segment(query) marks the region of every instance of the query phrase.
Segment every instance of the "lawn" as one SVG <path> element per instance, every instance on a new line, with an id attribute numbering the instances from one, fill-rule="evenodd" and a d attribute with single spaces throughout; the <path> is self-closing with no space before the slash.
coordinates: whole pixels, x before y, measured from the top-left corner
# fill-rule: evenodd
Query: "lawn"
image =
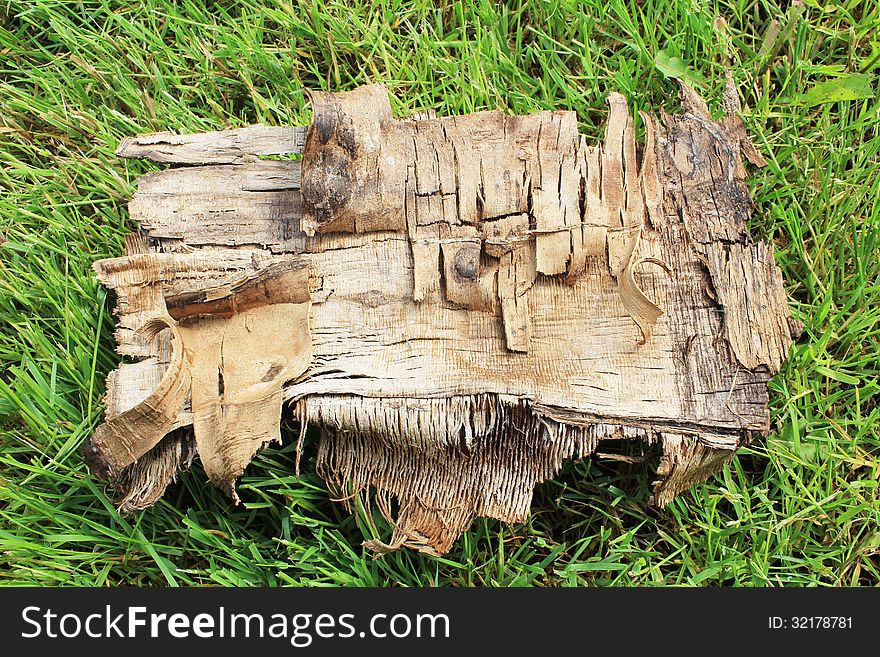
<path id="1" fill-rule="evenodd" d="M 149 0 L 7 0 L 0 10 L 0 585 L 348 585 L 465 586 L 646 585 L 877 585 L 880 581 L 880 408 L 880 98 L 880 3 L 874 0 L 779 2 L 772 0 L 621 0 L 411 3 Z M 367 82 L 384 81 L 399 115 L 433 107 L 441 115 L 496 107 L 515 114 L 556 107 L 577 111 L 583 132 L 600 139 L 608 91 L 621 91 L 634 109 L 676 109 L 676 75 L 695 85 L 717 113 L 726 70 L 731 70 L 744 99 L 744 120 L 769 166 L 751 172 L 754 236 L 773 241 L 793 314 L 807 326 L 783 370 L 771 383 L 772 429 L 720 473 L 661 510 L 650 507 L 646 465 L 600 456 L 567 465 L 556 479 L 538 486 L 529 523 L 513 526 L 480 518 L 444 559 L 403 551 L 376 559 L 360 546 L 368 529 L 334 504 L 313 469 L 314 438 L 306 437 L 302 478 L 293 477 L 295 435 L 258 455 L 238 487 L 244 503 L 237 507 L 207 483 L 197 464 L 154 507 L 130 518 L 117 515 L 106 487 L 88 475 L 78 448 L 101 420 L 105 376 L 115 367 L 113 300 L 96 282 L 90 264 L 122 253 L 124 235 L 134 228 L 125 209 L 139 175 L 157 166 L 113 156 L 123 136 L 161 130 L 192 132 L 252 124 L 303 125 L 310 119 L 302 88 L 348 89 Z"/>

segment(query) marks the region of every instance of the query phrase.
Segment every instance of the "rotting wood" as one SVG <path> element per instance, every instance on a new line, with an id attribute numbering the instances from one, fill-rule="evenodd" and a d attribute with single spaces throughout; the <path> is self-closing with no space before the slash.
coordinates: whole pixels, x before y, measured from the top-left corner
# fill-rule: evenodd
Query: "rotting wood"
<path id="1" fill-rule="evenodd" d="M 660 505 L 721 467 L 741 444 L 768 430 L 767 381 L 778 371 L 799 328 L 790 317 L 779 271 L 766 244 L 753 244 L 746 227 L 750 207 L 741 155 L 763 164 L 738 116 L 739 100 L 730 82 L 723 98 L 728 115 L 716 122 L 693 90 L 683 84 L 681 115 L 641 115 L 646 143 L 640 148 L 624 97 L 611 93 L 605 140 L 592 146 L 578 133 L 574 112 L 545 112 L 519 117 L 490 112 L 439 118 L 432 112 L 395 120 L 384 87 L 376 84 L 345 93 L 311 92 L 314 120 L 307 130 L 261 126 L 185 137 L 163 133 L 126 139 L 117 153 L 178 166 L 142 176 L 129 209 L 141 227 L 121 257 L 96 262 L 99 280 L 117 292 L 118 352 L 140 361 L 122 364 L 108 379 L 106 420 L 83 449 L 96 474 L 115 477 L 122 511 L 132 512 L 155 502 L 172 479 L 198 455 L 210 480 L 235 497 L 234 483 L 260 446 L 277 439 L 283 402 L 296 420 L 319 428 L 318 470 L 345 505 L 374 488 L 376 508 L 393 524 L 392 536 L 367 543 L 379 553 L 404 546 L 443 554 L 477 515 L 517 522 L 526 519 L 534 485 L 555 475 L 565 460 L 590 455 L 602 440 L 637 439 L 663 446 L 654 499 Z M 303 160 L 264 160 L 261 156 L 301 152 Z"/>

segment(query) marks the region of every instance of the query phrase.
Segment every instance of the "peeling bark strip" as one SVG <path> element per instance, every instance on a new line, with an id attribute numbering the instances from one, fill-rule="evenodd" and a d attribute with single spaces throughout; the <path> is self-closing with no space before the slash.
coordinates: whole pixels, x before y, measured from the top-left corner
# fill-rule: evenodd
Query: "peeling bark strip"
<path id="1" fill-rule="evenodd" d="M 303 427 L 312 422 L 321 433 L 316 466 L 345 505 L 375 488 L 375 505 L 393 525 L 392 536 L 366 544 L 379 553 L 405 546 L 433 553 L 445 553 L 476 516 L 525 521 L 535 484 L 554 476 L 566 459 L 587 457 L 603 440 L 639 439 L 664 448 L 654 499 L 660 506 L 722 466 L 742 443 L 768 430 L 767 381 L 778 371 L 799 328 L 790 317 L 779 271 L 766 244 L 753 244 L 746 227 L 750 209 L 741 152 L 754 164 L 763 164 L 738 117 L 739 99 L 729 83 L 723 101 L 729 115 L 715 122 L 697 94 L 682 84 L 683 113 L 658 120 L 642 112 L 646 143 L 639 148 L 624 97 L 611 93 L 605 139 L 600 145 L 587 145 L 571 111 L 508 117 L 496 111 L 440 119 L 430 112 L 395 120 L 385 88 L 376 84 L 345 93 L 310 93 L 315 117 L 308 129 L 257 127 L 187 136 L 164 133 L 126 139 L 117 153 L 179 166 L 143 176 L 129 208 L 142 230 L 127 240 L 125 256 L 95 263 L 99 279 L 118 294 L 118 352 L 141 360 L 123 364 L 108 377 L 107 418 L 82 450 L 96 474 L 115 477 L 122 511 L 132 512 L 156 502 L 175 475 L 198 455 L 210 480 L 235 497 L 234 484 L 260 446 L 278 438 L 283 401 Z M 303 152 L 302 161 L 268 161 L 259 156 Z"/>

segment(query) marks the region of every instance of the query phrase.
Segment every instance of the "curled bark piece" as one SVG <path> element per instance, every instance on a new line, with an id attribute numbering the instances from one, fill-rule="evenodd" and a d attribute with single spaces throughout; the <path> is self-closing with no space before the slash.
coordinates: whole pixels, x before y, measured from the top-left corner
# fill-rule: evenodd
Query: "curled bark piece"
<path id="1" fill-rule="evenodd" d="M 154 391 L 142 403 L 100 424 L 92 437 L 82 446 L 83 457 L 92 472 L 101 478 L 116 477 L 124 468 L 133 464 L 156 445 L 173 427 L 190 388 L 190 373 L 183 363 L 183 347 L 180 334 L 174 322 L 164 318 L 155 318 L 146 323 L 138 332 L 148 340 L 167 328 L 172 334 L 172 359 L 167 371 Z"/>
<path id="2" fill-rule="evenodd" d="M 165 296 L 165 302 L 169 315 L 178 321 L 200 317 L 216 317 L 228 319 L 239 313 L 265 305 L 284 303 L 291 304 L 305 303 L 310 300 L 305 269 L 306 265 L 304 261 L 283 261 L 269 266 L 232 284 L 204 288 L 193 291 L 173 293 Z"/>
<path id="3" fill-rule="evenodd" d="M 609 228 L 606 236 L 610 272 L 617 280 L 622 303 L 641 331 L 640 345 L 650 339 L 654 325 L 663 312 L 660 307 L 649 299 L 639 287 L 634 277 L 634 269 L 644 222 L 645 199 L 656 208 L 655 169 L 653 149 L 646 149 L 641 171 L 637 170 L 634 126 L 622 95 L 611 93 L 608 100 L 611 109 L 604 148 L 603 189 L 603 202 L 611 207 Z M 647 128 L 649 141 L 653 136 L 651 128 Z M 651 126 L 652 120 L 648 119 L 645 124 Z"/>

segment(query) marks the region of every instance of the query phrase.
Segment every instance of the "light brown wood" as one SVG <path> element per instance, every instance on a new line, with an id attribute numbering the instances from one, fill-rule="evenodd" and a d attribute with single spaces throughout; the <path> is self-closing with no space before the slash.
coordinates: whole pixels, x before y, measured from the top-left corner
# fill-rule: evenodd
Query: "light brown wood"
<path id="1" fill-rule="evenodd" d="M 276 127 L 260 125 L 253 125 L 244 128 L 190 135 L 181 135 L 165 132 L 141 135 L 124 139 L 115 153 L 121 157 L 151 160 L 157 162 L 188 165 L 211 164 L 237 164 L 256 161 L 261 156 L 293 154 L 302 153 L 306 130 L 301 127 Z"/>
<path id="2" fill-rule="evenodd" d="M 212 482 L 230 492 L 256 450 L 277 435 L 283 399 L 292 416 L 321 430 L 317 467 L 341 499 L 374 487 L 376 508 L 396 527 L 387 541 L 369 543 L 378 552 L 405 546 L 443 553 L 478 514 L 522 522 L 535 484 L 556 474 L 565 459 L 589 456 L 603 439 L 638 439 L 664 447 L 655 500 L 660 505 L 721 467 L 741 444 L 769 429 L 767 382 L 779 369 L 799 328 L 791 321 L 781 277 L 768 246 L 751 242 L 746 225 L 750 207 L 740 152 L 759 165 L 761 157 L 747 139 L 732 86 L 724 93 L 729 115 L 715 122 L 694 90 L 682 85 L 683 112 L 657 120 L 642 112 L 646 143 L 640 148 L 624 97 L 611 93 L 605 140 L 593 146 L 578 134 L 573 112 L 544 112 L 518 118 L 494 112 L 439 118 L 432 113 L 395 120 L 384 86 L 374 85 L 345 93 L 311 93 L 315 119 L 308 130 L 259 127 L 184 137 L 163 134 L 127 139 L 119 153 L 185 165 L 142 177 L 130 209 L 142 229 L 123 257 L 96 262 L 99 279 L 118 294 L 118 352 L 145 360 L 122 365 L 108 380 L 107 420 L 84 450 L 100 474 L 117 474 L 127 512 L 154 503 L 176 472 L 198 454 Z M 167 397 L 155 420 L 154 388 L 180 379 L 187 398 Z M 303 150 L 302 161 L 266 161 L 260 155 Z M 159 335 L 143 335 L 142 325 L 169 327 Z"/>

